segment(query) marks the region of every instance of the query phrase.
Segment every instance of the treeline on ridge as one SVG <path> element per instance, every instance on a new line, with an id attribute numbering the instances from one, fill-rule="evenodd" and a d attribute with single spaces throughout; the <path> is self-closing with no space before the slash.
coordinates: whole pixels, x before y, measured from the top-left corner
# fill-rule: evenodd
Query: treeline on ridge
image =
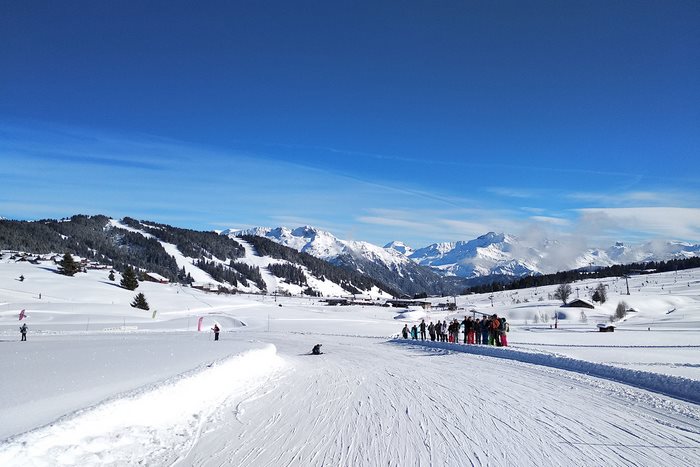
<path id="1" fill-rule="evenodd" d="M 126 225 L 152 235 L 156 238 L 149 238 L 139 233 L 112 226 L 108 217 L 103 215 L 76 215 L 66 219 L 59 220 L 47 219 L 35 221 L 0 220 L 0 249 L 29 252 L 37 254 L 68 253 L 110 266 L 118 271 L 124 271 L 128 265 L 138 269 L 154 272 L 172 281 L 187 284 L 192 282 L 191 276 L 178 266 L 175 258 L 166 251 L 158 240 L 174 244 L 184 254 L 198 261 L 215 257 L 223 261 L 230 261 L 229 265 L 218 268 L 214 262 L 208 261 L 203 268 L 217 280 L 229 282 L 234 285 L 240 282 L 246 285 L 248 280 L 254 282 L 262 291 L 266 288 L 258 268 L 232 262 L 245 255 L 245 248 L 233 239 L 210 232 L 202 232 L 173 227 L 168 225 L 136 220 L 128 217 L 121 221 Z"/>
<path id="2" fill-rule="evenodd" d="M 204 258 L 211 259 L 215 257 L 223 261 L 240 258 L 245 255 L 245 249 L 241 244 L 226 236 L 220 235 L 215 232 L 198 231 L 174 227 L 169 225 L 137 220 L 126 216 L 122 221 L 126 225 L 141 230 L 154 236 L 163 242 L 174 244 L 183 255 L 194 259 Z"/>
<path id="3" fill-rule="evenodd" d="M 249 235 L 245 235 L 241 238 L 252 245 L 260 255 L 288 261 L 305 267 L 319 280 L 327 279 L 338 284 L 345 290 L 353 294 L 376 287 L 394 296 L 399 296 L 399 293 L 382 283 L 353 271 L 336 266 L 303 252 L 279 244 L 267 238 Z"/>
<path id="4" fill-rule="evenodd" d="M 655 261 L 618 265 L 614 265 L 593 270 L 576 270 L 562 271 L 550 274 L 528 276 L 512 281 L 493 281 L 489 283 L 470 287 L 465 290 L 464 294 L 473 293 L 486 293 L 497 291 L 511 290 L 562 284 L 587 279 L 597 279 L 611 277 L 620 277 L 632 274 L 642 274 L 648 272 L 666 272 L 696 268 L 700 267 L 700 256 L 691 258 L 677 259 L 665 261 Z"/>
<path id="5" fill-rule="evenodd" d="M 0 248 L 4 249 L 31 252 L 37 254 L 68 253 L 108 265 L 121 272 L 129 265 L 157 273 L 171 280 L 177 280 L 179 271 L 175 259 L 169 255 L 158 241 L 127 230 L 110 228 L 108 217 L 101 215 L 89 216 L 76 214 L 69 219 L 61 220 L 46 219 L 37 221 L 0 220 Z"/>

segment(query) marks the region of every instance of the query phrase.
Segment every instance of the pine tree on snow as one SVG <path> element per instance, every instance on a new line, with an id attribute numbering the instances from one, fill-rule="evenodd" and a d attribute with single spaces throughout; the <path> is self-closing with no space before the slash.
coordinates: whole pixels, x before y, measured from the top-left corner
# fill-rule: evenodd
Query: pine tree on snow
<path id="1" fill-rule="evenodd" d="M 131 266 L 127 266 L 122 276 L 122 279 L 120 283 L 121 286 L 129 290 L 135 290 L 139 285 L 137 277 L 135 272 Z"/>
<path id="2" fill-rule="evenodd" d="M 143 293 L 138 293 L 135 297 L 131 304 L 131 306 L 137 308 L 145 310 L 149 310 L 149 306 L 145 297 Z"/>
<path id="3" fill-rule="evenodd" d="M 67 252 L 63 257 L 63 258 L 59 263 L 60 269 L 60 273 L 68 276 L 72 276 L 80 270 L 79 264 L 75 262 L 72 256 Z"/>

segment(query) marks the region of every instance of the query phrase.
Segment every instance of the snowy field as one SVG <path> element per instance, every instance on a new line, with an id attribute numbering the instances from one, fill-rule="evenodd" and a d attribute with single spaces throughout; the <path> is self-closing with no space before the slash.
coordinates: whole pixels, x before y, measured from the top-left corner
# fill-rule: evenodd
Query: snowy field
<path id="1" fill-rule="evenodd" d="M 628 296 L 624 279 L 606 279 L 608 302 L 594 309 L 562 308 L 550 297 L 555 287 L 456 297 L 459 312 L 433 311 L 425 314 L 426 322 L 464 316 L 468 310 L 505 315 L 511 325 L 508 349 L 397 340 L 402 325 L 418 323 L 422 314 L 381 307 L 327 307 L 317 299 L 252 295 L 222 296 L 169 284 L 144 283 L 133 293 L 107 279 L 108 271 L 93 270 L 69 278 L 57 274 L 54 264 L 14 263 L 4 254 L 0 266 L 0 466 L 110 465 L 255 466 L 561 465 L 700 466 L 700 270 L 630 277 Z M 622 299 L 633 309 L 613 333 L 598 333 L 596 323 L 606 322 Z M 574 294 L 586 299 L 599 281 L 573 283 Z M 129 306 L 136 292 L 144 293 L 152 310 L 138 310 Z M 19 342 L 21 322 L 29 326 L 28 342 Z M 323 344 L 323 356 L 307 355 L 315 343 Z M 217 343 L 210 329 L 216 321 L 223 330 Z M 559 312 L 556 330 L 552 317 Z"/>

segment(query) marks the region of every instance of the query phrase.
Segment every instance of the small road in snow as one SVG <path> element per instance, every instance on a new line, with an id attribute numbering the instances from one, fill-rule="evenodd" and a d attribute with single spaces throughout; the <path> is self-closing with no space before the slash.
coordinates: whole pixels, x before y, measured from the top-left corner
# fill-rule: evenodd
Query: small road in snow
<path id="1" fill-rule="evenodd" d="M 700 407 L 616 383 L 556 369 L 512 361 L 429 348 L 393 344 L 380 339 L 264 333 L 251 335 L 276 345 L 280 355 L 292 369 L 279 379 L 271 381 L 262 393 L 228 402 L 202 430 L 199 441 L 178 465 L 334 466 L 499 465 L 607 465 L 663 465 L 686 466 L 700 465 Z M 304 355 L 318 341 L 326 353 L 320 356 Z"/>

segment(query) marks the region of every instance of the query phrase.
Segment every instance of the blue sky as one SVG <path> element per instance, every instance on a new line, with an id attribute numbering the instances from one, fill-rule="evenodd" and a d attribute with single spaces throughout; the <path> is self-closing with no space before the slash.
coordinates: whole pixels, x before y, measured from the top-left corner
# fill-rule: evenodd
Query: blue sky
<path id="1" fill-rule="evenodd" d="M 418 247 L 437 241 L 467 240 L 489 231 L 556 236 L 577 235 L 598 246 L 616 240 L 634 242 L 655 238 L 700 241 L 700 3 L 695 1 L 429 1 L 383 2 L 379 1 L 37 2 L 0 2 L 0 217 L 27 219 L 101 213 L 115 217 L 130 216 L 198 229 L 313 224 L 341 237 L 383 244 L 397 238 Z"/>

